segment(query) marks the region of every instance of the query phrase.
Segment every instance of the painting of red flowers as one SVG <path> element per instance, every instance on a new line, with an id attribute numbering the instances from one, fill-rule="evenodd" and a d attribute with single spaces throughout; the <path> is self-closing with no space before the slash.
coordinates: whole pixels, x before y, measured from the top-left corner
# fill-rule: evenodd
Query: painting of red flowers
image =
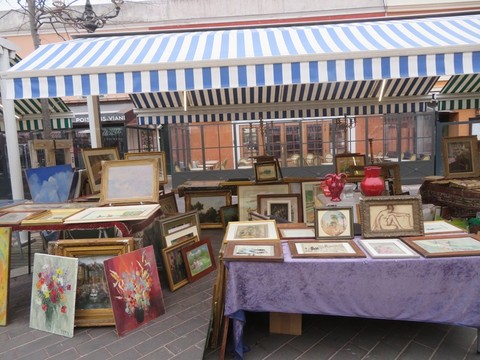
<path id="1" fill-rule="evenodd" d="M 162 291 L 158 275 L 153 247 L 152 245 L 126 254 L 120 255 L 104 261 L 104 265 L 115 322 L 117 333 L 120 336 L 156 318 L 165 313 L 165 308 Z"/>
<path id="2" fill-rule="evenodd" d="M 78 266 L 78 259 L 74 258 L 35 253 L 33 270 L 31 303 L 30 316 L 30 327 L 36 329 L 41 330 L 68 337 L 73 337 L 75 309 L 76 290 Z"/>

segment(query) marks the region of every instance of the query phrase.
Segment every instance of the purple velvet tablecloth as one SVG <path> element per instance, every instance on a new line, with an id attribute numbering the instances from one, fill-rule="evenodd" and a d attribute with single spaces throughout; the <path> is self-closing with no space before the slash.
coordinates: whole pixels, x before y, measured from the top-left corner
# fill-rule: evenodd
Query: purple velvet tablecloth
<path id="1" fill-rule="evenodd" d="M 480 256 L 460 257 L 400 259 L 374 259 L 368 258 L 342 259 L 292 259 L 288 246 L 284 242 L 283 247 L 285 259 L 284 263 L 258 262 L 225 262 L 228 269 L 225 308 L 225 315 L 233 319 L 237 356 L 242 357 L 241 341 L 244 315 L 243 311 L 299 313 L 345 316 L 441 323 L 480 328 Z"/>

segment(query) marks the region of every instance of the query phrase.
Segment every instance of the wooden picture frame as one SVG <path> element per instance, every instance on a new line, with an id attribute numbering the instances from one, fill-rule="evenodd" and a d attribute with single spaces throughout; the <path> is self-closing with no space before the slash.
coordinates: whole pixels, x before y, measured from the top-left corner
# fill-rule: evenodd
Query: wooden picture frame
<path id="1" fill-rule="evenodd" d="M 245 221 L 249 219 L 249 213 L 252 211 L 257 211 L 257 194 L 288 194 L 289 190 L 288 184 L 260 184 L 258 185 L 244 185 L 238 186 L 238 195 L 239 217 L 239 221 Z"/>
<path id="2" fill-rule="evenodd" d="M 470 234 L 459 234 L 457 235 L 443 235 L 431 236 L 409 237 L 400 238 L 403 241 L 426 258 L 435 257 L 445 257 L 468 256 L 476 256 L 480 255 L 480 238 L 478 235 Z"/>
<path id="3" fill-rule="evenodd" d="M 478 140 L 476 135 L 470 136 L 444 137 L 442 143 L 442 152 L 445 177 L 450 178 L 477 177 L 479 173 L 478 162 Z"/>
<path id="4" fill-rule="evenodd" d="M 159 204 L 162 211 L 165 215 L 171 214 L 175 214 L 179 212 L 176 198 L 176 194 L 172 191 L 172 192 L 164 194 L 159 196 Z"/>
<path id="5" fill-rule="evenodd" d="M 319 240 L 315 241 L 297 240 L 290 240 L 288 243 L 292 258 L 354 258 L 359 257 L 363 258 L 367 256 L 365 254 L 353 240 Z"/>
<path id="6" fill-rule="evenodd" d="M 187 191 L 184 193 L 185 207 L 185 211 L 197 210 L 200 223 L 200 228 L 204 229 L 211 228 L 223 228 L 220 215 L 220 207 L 231 205 L 232 198 L 232 194 L 230 190 L 218 190 L 213 191 Z"/>
<path id="7" fill-rule="evenodd" d="M 281 220 L 288 222 L 298 223 L 303 221 L 301 201 L 301 194 L 261 194 L 257 196 L 257 209 L 259 213 L 272 217 L 277 220 Z"/>
<path id="8" fill-rule="evenodd" d="M 267 162 L 258 162 L 254 163 L 255 179 L 256 183 L 269 182 L 276 182 L 279 180 L 279 176 L 278 169 L 276 161 L 269 161 Z"/>
<path id="9" fill-rule="evenodd" d="M 79 327 L 104 326 L 108 326 L 115 325 L 114 316 L 109 296 L 103 261 L 105 260 L 134 250 L 134 242 L 132 237 L 119 238 L 79 239 L 59 240 L 55 242 L 54 249 L 55 255 L 61 256 L 78 258 L 79 263 L 78 265 L 79 269 L 77 279 L 77 293 L 75 309 L 75 325 Z"/>
<path id="10" fill-rule="evenodd" d="M 141 160 L 127 160 L 107 161 L 102 164 L 102 174 L 100 198 L 100 203 L 107 204 L 149 203 L 159 203 L 158 159 L 145 159 Z"/>
<path id="11" fill-rule="evenodd" d="M 358 153 L 349 153 L 345 154 L 336 154 L 334 158 L 335 173 L 339 174 L 340 173 L 344 173 L 348 176 L 364 177 L 362 173 L 355 173 L 351 170 L 350 166 L 366 166 L 366 155 Z"/>
<path id="12" fill-rule="evenodd" d="M 464 233 L 466 232 L 466 230 L 456 226 L 444 220 L 434 220 L 432 221 L 424 221 L 424 235 L 441 234 Z"/>
<path id="13" fill-rule="evenodd" d="M 319 207 L 324 206 L 320 201 L 318 197 L 322 192 L 321 187 L 321 181 L 311 181 L 307 182 L 301 182 L 302 206 L 303 222 L 309 226 L 314 226 L 315 222 L 315 208 Z"/>
<path id="14" fill-rule="evenodd" d="M 353 218 L 353 211 L 352 207 L 323 207 L 315 209 L 315 237 L 317 240 L 328 239 L 332 240 L 345 239 L 351 239 L 354 237 Z"/>
<path id="15" fill-rule="evenodd" d="M 9 211 L 11 212 L 6 212 L 0 213 L 0 224 L 3 225 L 17 225 L 26 220 L 44 211 Z"/>
<path id="16" fill-rule="evenodd" d="M 200 237 L 201 231 L 198 212 L 196 210 L 183 213 L 181 213 L 161 219 L 159 220 L 160 232 L 160 239 L 163 248 L 175 245 L 189 239 L 193 236 L 197 236 Z"/>
<path id="17" fill-rule="evenodd" d="M 67 209 L 59 209 L 45 210 L 22 221 L 22 225 L 34 225 L 55 224 L 61 224 L 69 217 L 83 210 L 83 208 L 69 208 Z"/>
<path id="18" fill-rule="evenodd" d="M 279 241 L 280 239 L 275 220 L 260 220 L 258 221 L 245 221 L 229 222 L 225 234 L 224 241 L 226 242 L 234 240 L 241 241 L 246 240 L 255 241 L 253 240 L 266 241 Z"/>
<path id="19" fill-rule="evenodd" d="M 420 236 L 424 234 L 423 217 L 422 205 L 420 196 L 414 196 L 405 195 L 401 196 L 389 196 L 367 197 L 360 200 L 361 210 L 361 221 L 362 237 L 367 238 L 402 237 L 403 236 Z"/>
<path id="20" fill-rule="evenodd" d="M 105 147 L 103 148 L 88 148 L 86 149 L 82 148 L 82 156 L 87 174 L 88 179 L 90 188 L 92 193 L 99 193 L 101 189 L 102 162 L 105 161 L 119 160 L 120 158 L 119 152 L 117 147 Z"/>
<path id="21" fill-rule="evenodd" d="M 188 283 L 188 279 L 187 272 L 185 264 L 181 250 L 184 246 L 190 245 L 198 241 L 198 237 L 192 237 L 185 241 L 167 248 L 162 249 L 162 256 L 169 286 L 169 288 L 172 292 L 184 286 Z"/>
<path id="22" fill-rule="evenodd" d="M 164 184 L 168 183 L 167 171 L 166 164 L 166 155 L 164 151 L 157 152 L 128 152 L 124 154 L 124 160 L 132 160 L 145 159 L 150 158 L 157 159 L 158 163 L 158 174 L 159 184 Z"/>
<path id="23" fill-rule="evenodd" d="M 216 265 L 215 258 L 211 244 L 209 239 L 204 239 L 188 245 L 181 248 L 181 251 L 187 272 L 188 281 L 193 282 L 205 276 L 216 269 Z"/>
<path id="24" fill-rule="evenodd" d="M 421 256 L 414 251 L 398 238 L 387 238 L 385 239 L 360 239 L 359 243 L 371 258 L 391 259 L 402 258 L 417 258 Z"/>
<path id="25" fill-rule="evenodd" d="M 245 241 L 231 241 L 226 244 L 223 256 L 223 261 L 254 261 L 277 262 L 283 262 L 284 258 L 282 246 L 280 242 L 274 242 L 264 243 Z"/>
<path id="26" fill-rule="evenodd" d="M 221 207 L 219 211 L 220 211 L 220 217 L 222 224 L 223 229 L 226 229 L 227 226 L 230 221 L 238 221 L 239 219 L 238 206 L 237 204 L 233 205 L 230 205 Z"/>
<path id="27" fill-rule="evenodd" d="M 313 227 L 309 227 L 304 223 L 288 223 L 286 224 L 277 224 L 278 229 L 280 236 L 282 240 L 299 239 L 315 239 L 315 230 Z"/>
<path id="28" fill-rule="evenodd" d="M 159 204 L 146 204 L 142 205 L 109 206 L 101 207 L 97 207 L 87 208 L 65 219 L 64 223 L 68 224 L 73 223 L 85 223 L 125 221 L 136 221 L 145 220 L 154 214 L 159 208 Z"/>
<path id="29" fill-rule="evenodd" d="M 0 227 L 0 279 L 2 279 L 2 283 L 0 287 L 0 326 L 6 326 L 8 319 L 8 298 L 9 294 L 10 272 L 11 239 L 12 231 L 11 227 Z"/>

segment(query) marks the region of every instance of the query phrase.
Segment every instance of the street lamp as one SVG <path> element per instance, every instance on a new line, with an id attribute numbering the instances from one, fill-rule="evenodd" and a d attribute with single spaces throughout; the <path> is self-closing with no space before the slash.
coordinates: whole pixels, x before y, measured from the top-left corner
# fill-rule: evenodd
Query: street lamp
<path id="1" fill-rule="evenodd" d="M 336 128 L 344 131 L 344 142 L 345 146 L 344 153 L 348 153 L 347 139 L 348 135 L 348 131 L 356 127 L 356 118 L 354 117 L 349 117 L 345 114 L 343 118 L 339 118 L 335 119 L 335 122 Z"/>

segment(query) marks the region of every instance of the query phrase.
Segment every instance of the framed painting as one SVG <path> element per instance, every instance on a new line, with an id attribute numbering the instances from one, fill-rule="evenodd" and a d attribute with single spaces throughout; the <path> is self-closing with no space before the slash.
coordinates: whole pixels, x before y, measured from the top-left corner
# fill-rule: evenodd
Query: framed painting
<path id="1" fill-rule="evenodd" d="M 3 225 L 17 225 L 21 223 L 21 222 L 42 212 L 44 211 L 14 211 L 16 212 L 12 212 L 0 213 L 0 224 Z"/>
<path id="2" fill-rule="evenodd" d="M 365 154 L 355 153 L 348 153 L 346 154 L 336 154 L 334 158 L 335 171 L 337 174 L 344 173 L 348 176 L 364 177 L 360 170 L 356 170 L 355 174 L 351 169 L 351 166 L 366 166 L 366 158 Z"/>
<path id="3" fill-rule="evenodd" d="M 262 184 L 260 185 L 244 185 L 238 186 L 238 197 L 239 217 L 239 221 L 245 221 L 249 219 L 249 212 L 253 211 L 257 211 L 257 194 L 288 194 L 289 190 L 288 184 Z"/>
<path id="4" fill-rule="evenodd" d="M 101 184 L 100 203 L 116 204 L 123 203 L 158 203 L 159 197 L 158 166 L 158 161 L 155 159 L 145 159 L 141 160 L 127 160 L 107 161 L 103 163 L 102 167 Z"/>
<path id="5" fill-rule="evenodd" d="M 361 225 L 362 237 L 367 238 L 399 237 L 404 236 L 419 236 L 424 234 L 423 215 L 421 200 L 421 196 L 413 196 L 406 195 L 402 196 L 388 196 L 366 197 L 360 200 L 361 210 Z"/>
<path id="6" fill-rule="evenodd" d="M 230 205 L 221 207 L 220 210 L 220 218 L 222 223 L 222 227 L 225 229 L 230 221 L 238 221 L 239 219 L 238 209 L 238 205 L 234 204 L 236 205 Z"/>
<path id="7" fill-rule="evenodd" d="M 170 214 L 175 214 L 179 212 L 175 194 L 172 190 L 172 192 L 164 194 L 159 196 L 159 201 L 158 201 L 163 214 L 167 215 Z"/>
<path id="8" fill-rule="evenodd" d="M 470 234 L 461 234 L 457 235 L 426 236 L 416 237 L 406 237 L 402 238 L 403 241 L 423 256 L 428 258 L 431 257 L 443 257 L 466 256 L 476 256 L 480 255 L 480 239 L 478 235 Z"/>
<path id="9" fill-rule="evenodd" d="M 98 203 L 90 202 L 78 202 L 56 203 L 37 203 L 27 202 L 29 203 L 24 203 L 16 205 L 6 208 L 0 210 L 0 212 L 17 212 L 21 211 L 36 212 L 48 210 L 61 209 L 79 208 L 83 209 L 98 206 Z"/>
<path id="10" fill-rule="evenodd" d="M 162 256 L 165 266 L 165 270 L 167 277 L 169 288 L 172 292 L 182 287 L 188 283 L 188 277 L 186 268 L 183 256 L 181 250 L 185 246 L 191 245 L 198 241 L 198 237 L 194 236 L 183 242 L 164 249 L 162 249 Z"/>
<path id="11" fill-rule="evenodd" d="M 105 272 L 116 326 L 117 334 L 121 336 L 150 321 L 165 313 L 165 307 L 156 264 L 153 246 L 152 245 L 121 255 L 104 261 Z"/>
<path id="12" fill-rule="evenodd" d="M 39 253 L 34 253 L 33 275 L 30 314 L 30 327 L 36 329 L 68 337 L 73 337 L 74 328 L 75 306 L 76 290 L 78 266 L 78 259 L 69 257 L 58 256 Z"/>
<path id="13" fill-rule="evenodd" d="M 10 253 L 11 237 L 12 231 L 10 227 L 0 227 L 0 326 L 6 326 L 8 318 L 8 295 L 9 291 L 10 267 Z"/>
<path id="14" fill-rule="evenodd" d="M 118 149 L 115 147 L 105 147 L 103 148 L 92 148 L 82 149 L 82 156 L 87 174 L 88 179 L 89 183 L 92 193 L 99 193 L 101 189 L 101 178 L 102 162 L 106 161 L 119 160 L 120 158 Z"/>
<path id="15" fill-rule="evenodd" d="M 212 248 L 210 241 L 207 239 L 202 239 L 204 240 L 197 241 L 181 248 L 181 251 L 187 272 L 188 281 L 193 282 L 208 274 L 216 269 L 215 257 Z"/>
<path id="16" fill-rule="evenodd" d="M 227 227 L 225 235 L 224 241 L 241 240 L 259 240 L 264 241 L 268 240 L 272 241 L 276 241 L 280 240 L 278 231 L 275 220 L 260 220 L 258 221 L 246 221 L 230 222 Z"/>
<path id="17" fill-rule="evenodd" d="M 68 199 L 73 178 L 73 167 L 69 164 L 61 165 L 26 169 L 25 174 L 32 200 L 37 203 L 48 203 L 67 202 Z"/>
<path id="18" fill-rule="evenodd" d="M 365 253 L 363 252 L 353 240 L 340 240 L 336 241 L 324 240 L 315 241 L 295 240 L 288 241 L 288 243 L 292 258 L 308 258 L 312 257 L 333 258 L 343 258 L 362 257 L 366 257 Z"/>
<path id="19" fill-rule="evenodd" d="M 435 221 L 424 221 L 424 234 L 427 235 L 438 234 L 459 233 L 463 233 L 467 232 L 465 230 L 454 225 L 444 220 L 437 220 Z"/>
<path id="20" fill-rule="evenodd" d="M 301 194 L 261 194 L 257 196 L 257 209 L 259 213 L 270 216 L 271 218 L 281 220 L 288 222 L 298 223 L 303 221 L 302 213 L 301 198 Z"/>
<path id="21" fill-rule="evenodd" d="M 83 208 L 69 208 L 67 209 L 58 209 L 46 210 L 32 216 L 22 221 L 22 225 L 35 225 L 56 224 L 61 224 L 70 216 L 79 212 L 83 210 Z"/>
<path id="22" fill-rule="evenodd" d="M 159 208 L 159 204 L 145 204 L 143 205 L 110 206 L 87 208 L 65 219 L 64 223 L 83 223 L 102 222 L 125 221 L 138 221 L 147 219 L 155 213 Z"/>
<path id="23" fill-rule="evenodd" d="M 166 166 L 166 156 L 164 150 L 159 152 L 129 152 L 124 154 L 125 160 L 134 160 L 150 158 L 157 159 L 158 163 L 158 174 L 159 184 L 164 184 L 168 183 L 168 180 Z"/>
<path id="24" fill-rule="evenodd" d="M 281 242 L 269 243 L 263 243 L 244 241 L 232 241 L 227 243 L 224 251 L 223 260 L 228 261 L 256 261 L 279 262 L 283 262 L 284 258 Z"/>
<path id="25" fill-rule="evenodd" d="M 312 182 L 302 182 L 301 185 L 302 200 L 303 214 L 303 222 L 309 226 L 314 226 L 315 220 L 315 208 L 325 206 L 319 199 L 318 195 L 322 194 L 321 185 L 321 181 L 316 181 Z"/>
<path id="26" fill-rule="evenodd" d="M 392 239 L 360 239 L 359 242 L 366 252 L 373 258 L 383 258 L 387 259 L 392 258 L 417 258 L 421 256 L 414 251 L 399 239 L 394 238 Z"/>
<path id="27" fill-rule="evenodd" d="M 353 211 L 352 207 L 323 207 L 315 209 L 315 235 L 316 239 L 335 239 L 333 240 L 342 239 L 351 239 L 354 237 L 353 224 Z"/>
<path id="28" fill-rule="evenodd" d="M 59 240 L 55 242 L 54 249 L 55 255 L 78 258 L 77 293 L 75 304 L 75 326 L 83 327 L 100 326 L 108 326 L 115 325 L 114 317 L 108 290 L 107 282 L 104 269 L 104 261 L 119 255 L 125 254 L 134 250 L 134 243 L 132 237 L 122 238 L 80 239 Z"/>
<path id="29" fill-rule="evenodd" d="M 271 161 L 267 162 L 258 162 L 254 163 L 255 179 L 257 183 L 266 182 L 275 182 L 279 180 L 279 176 L 278 172 L 277 163 L 276 161 Z"/>
<path id="30" fill-rule="evenodd" d="M 160 240 L 164 248 L 177 244 L 194 236 L 200 237 L 200 226 L 198 212 L 196 210 L 185 213 L 182 213 L 167 217 L 159 220 L 160 232 Z"/>
<path id="31" fill-rule="evenodd" d="M 187 191 L 184 193 L 185 205 L 185 211 L 197 210 L 201 228 L 222 228 L 223 226 L 220 215 L 220 207 L 232 205 L 231 204 L 232 195 L 230 190 L 223 190 L 219 191 Z"/>
<path id="32" fill-rule="evenodd" d="M 451 178 L 474 177 L 478 176 L 478 140 L 476 135 L 470 136 L 444 137 L 442 144 L 442 152 L 445 176 Z"/>

